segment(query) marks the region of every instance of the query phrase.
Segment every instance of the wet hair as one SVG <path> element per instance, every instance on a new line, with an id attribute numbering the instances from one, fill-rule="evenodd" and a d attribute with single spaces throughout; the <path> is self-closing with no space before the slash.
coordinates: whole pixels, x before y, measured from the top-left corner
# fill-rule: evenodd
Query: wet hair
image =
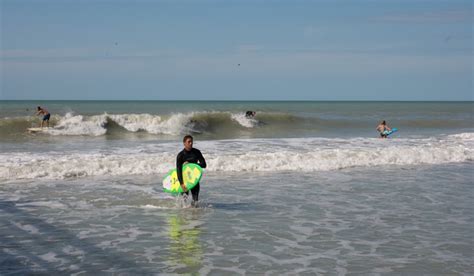
<path id="1" fill-rule="evenodd" d="M 382 122 L 383 125 L 386 125 L 386 121 L 384 119 Z"/>
<path id="2" fill-rule="evenodd" d="M 185 135 L 183 138 L 183 143 L 187 141 L 186 140 L 190 139 L 193 140 L 193 137 L 190 135 Z"/>
<path id="3" fill-rule="evenodd" d="M 37 109 L 38 111 L 42 109 L 41 108 L 40 106 L 37 106 Z"/>

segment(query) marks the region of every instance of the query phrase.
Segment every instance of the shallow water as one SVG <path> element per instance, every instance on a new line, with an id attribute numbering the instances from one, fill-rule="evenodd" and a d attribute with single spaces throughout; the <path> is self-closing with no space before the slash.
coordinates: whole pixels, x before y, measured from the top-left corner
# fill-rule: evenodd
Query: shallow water
<path id="1" fill-rule="evenodd" d="M 66 273 L 75 275 L 104 273 L 121 274 L 192 274 L 207 275 L 260 274 L 279 275 L 287 273 L 357 275 L 470 275 L 473 267 L 474 215 L 473 162 L 469 161 L 455 164 L 384 166 L 304 173 L 290 172 L 269 173 L 265 172 L 237 173 L 207 172 L 202 182 L 200 208 L 187 208 L 187 203 L 161 192 L 158 185 L 161 175 L 75 178 L 71 179 L 13 180 L 0 184 L 0 241 L 2 245 L 0 257 L 0 274 Z"/>
<path id="2" fill-rule="evenodd" d="M 0 274 L 100 274 L 141 275 L 145 274 L 236 275 L 295 275 L 469 275 L 473 273 L 474 212 L 471 206 L 473 201 L 474 128 L 472 122 L 474 104 L 469 102 L 149 102 L 0 101 Z M 189 132 L 195 136 L 194 146 L 202 151 L 208 165 L 201 183 L 200 208 L 188 208 L 190 203 L 161 192 L 161 179 L 175 164 L 176 155 L 182 148 L 181 137 Z M 37 125 L 40 119 L 33 116 L 30 109 L 40 104 L 52 111 L 52 128 L 41 134 L 26 133 L 26 128 Z M 382 118 L 400 130 L 387 139 L 379 139 L 375 127 Z M 255 118 L 245 117 L 245 110 L 256 110 Z"/>

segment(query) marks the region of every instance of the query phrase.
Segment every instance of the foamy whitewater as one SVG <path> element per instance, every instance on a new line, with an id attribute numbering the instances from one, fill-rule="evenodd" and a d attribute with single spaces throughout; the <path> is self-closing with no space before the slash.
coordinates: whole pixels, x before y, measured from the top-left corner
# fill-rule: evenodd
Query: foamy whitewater
<path id="1" fill-rule="evenodd" d="M 471 275 L 474 264 L 474 207 L 473 172 L 474 148 L 473 103 L 294 102 L 54 102 L 0 101 L 0 274 L 100 274 L 283 275 Z M 190 208 L 190 201 L 161 192 L 161 181 L 166 173 L 175 166 L 177 153 L 182 149 L 181 139 L 186 133 L 195 136 L 195 147 L 201 150 L 208 164 L 202 180 L 199 208 Z M 26 128 L 38 126 L 39 118 L 32 115 L 35 105 L 43 105 L 52 112 L 51 127 L 41 133 L 28 133 Z M 400 130 L 386 139 L 379 139 L 375 127 L 383 119 Z M 256 117 L 245 117 L 246 110 L 256 111 Z"/>
<path id="2" fill-rule="evenodd" d="M 456 163 L 474 160 L 474 132 L 430 138 L 418 139 L 397 139 L 389 142 L 376 138 L 329 139 L 323 138 L 263 139 L 241 140 L 197 141 L 197 145 L 205 154 L 210 172 L 300 172 L 309 172 L 335 170 L 356 167 L 369 167 L 387 165 L 414 165 Z M 168 172 L 175 164 L 176 152 L 180 150 L 181 143 L 161 143 L 159 144 L 143 145 L 130 148 L 112 148 L 98 152 L 95 148 L 89 151 L 79 149 L 67 151 L 63 148 L 45 152 L 13 152 L 0 154 L 0 179 L 37 179 L 41 178 L 52 179 L 92 176 L 149 175 Z"/>

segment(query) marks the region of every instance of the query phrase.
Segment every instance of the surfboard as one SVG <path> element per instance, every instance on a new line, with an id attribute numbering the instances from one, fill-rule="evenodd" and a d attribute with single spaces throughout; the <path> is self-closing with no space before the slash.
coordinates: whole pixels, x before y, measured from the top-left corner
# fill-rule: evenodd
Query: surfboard
<path id="1" fill-rule="evenodd" d="M 182 175 L 183 173 L 183 181 L 188 191 L 198 184 L 202 176 L 203 170 L 198 164 L 188 163 L 183 166 Z M 170 171 L 163 179 L 163 190 L 168 193 L 174 194 L 178 194 L 183 192 L 183 191 L 179 182 L 176 168 Z"/>
<path id="2" fill-rule="evenodd" d="M 47 131 L 47 128 L 33 127 L 35 128 L 27 128 L 28 132 L 33 133 Z"/>
<path id="3" fill-rule="evenodd" d="M 393 128 L 389 131 L 384 131 L 383 134 L 388 136 L 394 133 L 395 132 L 399 131 L 398 130 L 397 128 Z"/>

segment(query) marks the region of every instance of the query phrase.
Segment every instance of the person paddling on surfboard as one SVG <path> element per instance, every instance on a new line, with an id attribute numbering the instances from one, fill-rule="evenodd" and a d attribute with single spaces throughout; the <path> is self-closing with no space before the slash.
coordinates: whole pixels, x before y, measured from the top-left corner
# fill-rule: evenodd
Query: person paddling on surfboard
<path id="1" fill-rule="evenodd" d="M 50 114 L 48 110 L 39 106 L 37 106 L 37 111 L 36 115 L 43 115 L 43 118 L 41 124 L 41 128 L 43 128 L 43 125 L 45 121 L 47 126 L 49 129 L 49 124 Z"/>
<path id="2" fill-rule="evenodd" d="M 379 131 L 381 138 L 387 138 L 388 136 L 387 132 L 392 130 L 391 129 L 388 125 L 387 125 L 385 120 L 384 120 L 377 126 L 376 130 Z"/>
<path id="3" fill-rule="evenodd" d="M 183 141 L 184 149 L 178 153 L 176 161 L 176 166 L 178 179 L 183 190 L 183 194 L 189 195 L 189 194 L 183 180 L 182 169 L 183 165 L 187 163 L 191 163 L 198 164 L 202 168 L 206 168 L 206 162 L 200 150 L 193 148 L 193 137 L 190 135 L 185 135 Z M 192 199 L 192 206 L 196 206 L 198 199 L 200 188 L 200 184 L 198 183 L 191 189 Z"/>

